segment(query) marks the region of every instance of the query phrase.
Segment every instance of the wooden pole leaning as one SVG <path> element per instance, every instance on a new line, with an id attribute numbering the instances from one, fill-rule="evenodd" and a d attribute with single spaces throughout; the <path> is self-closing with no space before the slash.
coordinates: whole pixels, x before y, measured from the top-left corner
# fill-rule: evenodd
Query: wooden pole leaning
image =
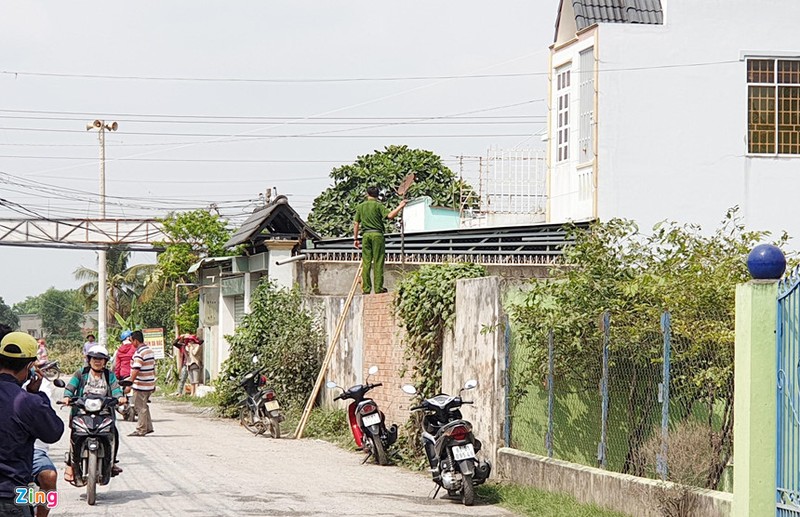
<path id="1" fill-rule="evenodd" d="M 347 298 L 332 338 L 328 348 L 313 388 L 300 419 L 294 438 L 298 439 L 302 437 L 318 393 L 324 379 L 326 371 L 329 365 L 345 323 L 349 310 L 350 305 L 357 289 L 361 282 L 362 265 L 359 264 L 352 286 Z"/>

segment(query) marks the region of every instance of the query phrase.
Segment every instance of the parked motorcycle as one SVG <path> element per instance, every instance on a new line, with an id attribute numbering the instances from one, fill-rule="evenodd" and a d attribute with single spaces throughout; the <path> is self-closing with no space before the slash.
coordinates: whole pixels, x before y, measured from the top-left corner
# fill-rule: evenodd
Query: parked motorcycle
<path id="1" fill-rule="evenodd" d="M 256 369 L 245 374 L 240 382 L 239 387 L 243 388 L 246 394 L 245 398 L 238 403 L 241 407 L 240 414 L 240 422 L 246 429 L 254 434 L 259 435 L 268 431 L 271 437 L 276 439 L 281 437 L 280 423 L 284 421 L 285 417 L 282 412 L 274 390 L 266 387 L 267 378 L 262 374 L 262 369 Z M 252 363 L 258 363 L 258 358 L 254 355 Z"/>
<path id="2" fill-rule="evenodd" d="M 328 389 L 338 388 L 343 392 L 334 398 L 334 400 L 352 400 L 348 407 L 348 417 L 351 430 L 357 446 L 368 453 L 365 462 L 373 456 L 377 464 L 388 465 L 389 461 L 387 451 L 397 439 L 397 425 L 393 424 L 390 428 L 386 427 L 384 414 L 380 411 L 376 402 L 365 396 L 367 392 L 382 385 L 382 383 L 372 384 L 357 384 L 345 390 L 332 381 L 328 381 L 326 385 Z M 378 372 L 378 366 L 371 366 L 368 371 L 367 379 Z"/>
<path id="3" fill-rule="evenodd" d="M 70 399 L 70 405 L 75 405 L 78 409 L 71 421 L 72 435 L 71 452 L 66 453 L 66 462 L 73 467 L 73 485 L 78 487 L 87 486 L 87 504 L 95 505 L 97 485 L 107 485 L 112 477 L 112 468 L 114 464 L 114 448 L 116 437 L 113 411 L 118 402 L 118 398 L 89 396 L 90 397 L 74 397 Z M 131 381 L 120 381 L 120 385 L 129 386 Z"/>
<path id="4" fill-rule="evenodd" d="M 445 488 L 450 496 L 461 495 L 463 505 L 470 506 L 474 504 L 475 486 L 484 483 L 490 474 L 491 464 L 487 461 L 479 461 L 475 454 L 481 450 L 481 442 L 473 435 L 471 423 L 463 419 L 460 409 L 461 405 L 474 403 L 461 399 L 461 391 L 474 389 L 478 384 L 476 380 L 468 380 L 457 396 L 452 396 L 442 393 L 422 401 L 421 405 L 413 406 L 409 410 L 425 412 L 421 422 L 422 432 L 422 442 L 430 467 L 433 480 L 438 486 L 433 497 L 435 498 L 440 488 Z M 404 385 L 402 390 L 410 396 L 418 393 L 413 385 Z"/>

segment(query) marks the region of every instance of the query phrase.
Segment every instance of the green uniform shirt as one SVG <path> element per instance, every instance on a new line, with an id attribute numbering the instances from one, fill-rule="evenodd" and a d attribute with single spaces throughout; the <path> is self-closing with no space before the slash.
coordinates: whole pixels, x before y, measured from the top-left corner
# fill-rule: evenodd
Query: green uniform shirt
<path id="1" fill-rule="evenodd" d="M 384 234 L 385 228 L 384 222 L 387 218 L 389 211 L 383 204 L 376 200 L 372 199 L 368 199 L 357 206 L 354 221 L 360 223 L 362 233 L 369 231 L 376 231 Z"/>

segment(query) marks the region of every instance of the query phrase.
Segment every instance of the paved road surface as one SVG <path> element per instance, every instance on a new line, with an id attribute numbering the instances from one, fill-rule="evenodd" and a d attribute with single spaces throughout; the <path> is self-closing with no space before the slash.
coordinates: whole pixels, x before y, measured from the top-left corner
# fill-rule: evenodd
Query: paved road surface
<path id="1" fill-rule="evenodd" d="M 200 414 L 198 408 L 156 399 L 151 403 L 155 433 L 145 437 L 127 437 L 136 424 L 120 421 L 121 444 L 119 454 L 124 473 L 113 479 L 109 485 L 98 488 L 97 504 L 93 507 L 86 505 L 85 488 L 76 488 L 63 481 L 63 457 L 68 445 L 67 431 L 59 443 L 51 447 L 51 457 L 59 469 L 59 506 L 50 514 L 54 516 L 83 516 L 106 515 L 118 517 L 135 516 L 377 516 L 508 516 L 512 514 L 496 506 L 480 504 L 467 509 L 458 501 L 445 498 L 429 499 L 434 485 L 425 475 L 407 471 L 398 467 L 382 467 L 372 464 L 360 465 L 362 456 L 318 440 L 273 439 L 253 436 L 236 422 Z M 66 418 L 67 410 L 60 410 L 61 415 Z"/>

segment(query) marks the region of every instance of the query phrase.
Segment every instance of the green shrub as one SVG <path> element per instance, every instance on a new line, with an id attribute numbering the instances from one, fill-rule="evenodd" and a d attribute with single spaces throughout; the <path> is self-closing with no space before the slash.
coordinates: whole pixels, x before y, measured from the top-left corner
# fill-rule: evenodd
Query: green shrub
<path id="1" fill-rule="evenodd" d="M 230 356 L 223 364 L 222 372 L 216 381 L 221 413 L 232 417 L 237 411 L 236 405 L 243 395 L 243 391 L 238 387 L 241 377 L 250 370 L 262 367 L 270 385 L 276 392 L 283 405 L 290 407 L 303 405 L 310 393 L 321 365 L 322 353 L 325 342 L 324 332 L 317 317 L 303 308 L 301 294 L 296 290 L 278 289 L 271 283 L 261 283 L 254 292 L 251 303 L 251 313 L 245 316 L 233 336 L 226 336 L 231 346 Z M 255 355 L 258 361 L 256 365 L 251 361 Z"/>

